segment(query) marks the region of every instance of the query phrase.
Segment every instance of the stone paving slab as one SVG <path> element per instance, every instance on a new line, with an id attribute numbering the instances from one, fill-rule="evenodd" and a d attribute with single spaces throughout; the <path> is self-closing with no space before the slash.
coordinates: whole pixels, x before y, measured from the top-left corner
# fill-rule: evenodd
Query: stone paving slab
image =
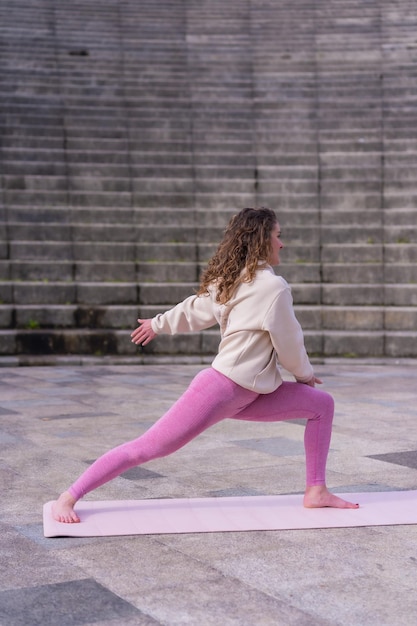
<path id="1" fill-rule="evenodd" d="M 0 516 L 0 624 L 10 626 L 164 625 L 313 626 L 317 625 L 414 626 L 417 615 L 417 526 L 172 535 L 71 539 L 44 539 L 42 524 L 42 505 L 60 492 L 102 452 L 143 432 L 173 403 L 204 364 L 165 363 L 145 366 L 132 363 L 116 364 L 98 360 L 87 365 L 69 362 L 56 367 L 0 367 L 0 478 L 3 492 Z M 417 488 L 417 445 L 415 424 L 417 416 L 417 361 L 327 361 L 314 367 L 336 402 L 336 414 L 328 466 L 328 486 L 337 492 L 412 490 Z M 168 458 L 156 460 L 129 472 L 86 497 L 94 500 L 269 495 L 304 491 L 303 420 L 273 424 L 240 423 L 230 420 L 217 425 Z"/>

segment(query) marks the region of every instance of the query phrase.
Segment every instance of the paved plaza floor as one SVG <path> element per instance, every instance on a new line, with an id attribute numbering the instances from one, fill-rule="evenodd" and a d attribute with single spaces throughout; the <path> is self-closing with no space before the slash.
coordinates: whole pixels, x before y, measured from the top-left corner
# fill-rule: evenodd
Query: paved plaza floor
<path id="1" fill-rule="evenodd" d="M 0 464 L 2 501 L 1 510 L 0 625 L 5 626 L 169 625 L 214 626 L 337 626 L 414 626 L 417 622 L 417 525 L 256 532 L 48 539 L 43 537 L 42 506 L 70 484 L 100 453 L 143 432 L 173 403 L 204 364 L 165 363 L 149 365 L 108 363 L 98 360 L 81 363 L 68 361 L 56 366 L 0 367 Z M 417 490 L 417 362 L 328 361 L 314 366 L 337 405 L 328 467 L 328 485 L 335 492 Z M 129 471 L 86 497 L 98 500 L 211 497 L 293 493 L 301 495 L 304 487 L 303 421 L 263 424 L 228 420 L 210 429 L 175 454 Z"/>

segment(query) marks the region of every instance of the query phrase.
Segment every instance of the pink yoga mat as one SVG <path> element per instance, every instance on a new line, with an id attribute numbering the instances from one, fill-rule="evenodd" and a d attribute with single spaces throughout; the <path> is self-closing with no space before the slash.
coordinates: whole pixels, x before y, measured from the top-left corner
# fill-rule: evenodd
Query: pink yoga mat
<path id="1" fill-rule="evenodd" d="M 304 509 L 301 495 L 256 496 L 238 497 L 182 499 L 158 499 L 115 501 L 80 501 L 75 507 L 82 522 L 75 524 L 66 524 L 53 521 L 51 514 L 52 501 L 45 504 L 43 509 L 44 537 L 69 536 L 73 537 L 184 533 L 198 533 L 236 531 L 300 529 L 417 524 L 417 491 L 381 492 L 337 494 L 346 499 L 360 504 L 360 509 L 348 510 L 327 508 L 321 509 Z"/>

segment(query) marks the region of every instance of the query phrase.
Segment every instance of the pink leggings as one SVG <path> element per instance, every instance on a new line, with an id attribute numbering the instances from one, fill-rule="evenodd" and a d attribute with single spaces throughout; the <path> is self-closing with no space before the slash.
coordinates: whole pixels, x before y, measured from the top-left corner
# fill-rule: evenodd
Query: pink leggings
<path id="1" fill-rule="evenodd" d="M 306 385 L 294 382 L 285 382 L 275 391 L 269 394 L 260 394 L 242 387 L 212 368 L 208 368 L 197 374 L 186 391 L 170 409 L 157 422 L 138 438 L 114 448 L 95 461 L 68 490 L 76 500 L 131 468 L 156 458 L 167 456 L 183 446 L 209 427 L 226 418 L 253 421 L 271 422 L 302 418 L 307 419 L 304 439 L 306 458 L 306 481 L 308 486 L 325 484 L 325 469 L 330 442 L 334 405 L 332 397 L 327 393 Z"/>

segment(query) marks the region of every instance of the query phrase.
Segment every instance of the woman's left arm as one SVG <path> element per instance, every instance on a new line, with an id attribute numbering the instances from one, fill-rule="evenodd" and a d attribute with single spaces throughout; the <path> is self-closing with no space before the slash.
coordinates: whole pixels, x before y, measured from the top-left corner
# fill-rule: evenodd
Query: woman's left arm
<path id="1" fill-rule="evenodd" d="M 265 328 L 270 334 L 272 343 L 277 353 L 280 364 L 291 373 L 293 374 L 297 381 L 312 386 L 320 382 L 315 376 L 305 348 L 302 329 L 294 313 L 292 295 L 288 285 L 280 293 L 270 308 L 265 318 Z"/>

